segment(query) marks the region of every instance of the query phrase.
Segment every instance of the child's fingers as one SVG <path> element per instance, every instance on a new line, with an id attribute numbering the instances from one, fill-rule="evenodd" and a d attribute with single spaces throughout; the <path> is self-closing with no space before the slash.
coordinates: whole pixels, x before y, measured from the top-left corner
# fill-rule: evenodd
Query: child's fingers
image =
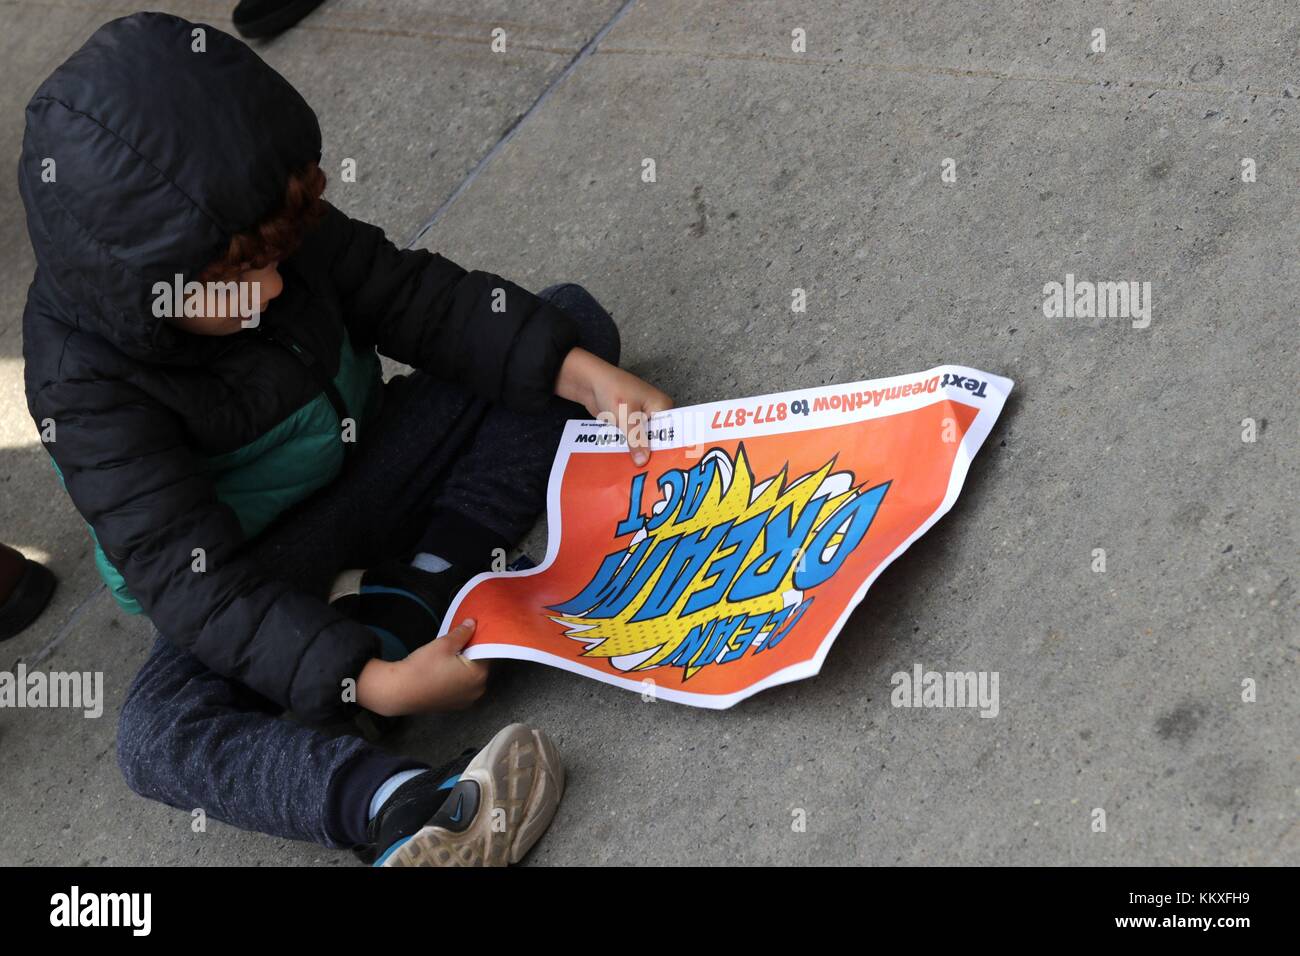
<path id="1" fill-rule="evenodd" d="M 490 665 L 488 660 L 471 660 L 462 656 L 456 657 L 471 673 L 474 678 L 481 683 L 485 683 L 490 671 Z"/>
<path id="2" fill-rule="evenodd" d="M 649 460 L 649 424 L 652 416 L 672 408 L 672 400 L 665 394 L 655 391 L 643 401 L 640 407 L 628 414 L 624 423 L 624 430 L 634 462 L 638 466 L 644 465 Z"/>
<path id="3" fill-rule="evenodd" d="M 475 633 L 476 621 L 471 618 L 466 618 L 450 630 L 438 640 L 438 644 L 442 646 L 446 652 L 459 655 Z"/>
<path id="4" fill-rule="evenodd" d="M 632 431 L 628 431 L 628 440 L 634 462 L 638 467 L 644 466 L 649 459 L 649 421 L 652 416 L 672 408 L 672 399 L 664 393 L 655 391 L 644 401 L 641 412 L 637 414 L 638 425 L 636 429 L 637 437 L 634 444 Z"/>
<path id="5" fill-rule="evenodd" d="M 644 410 L 647 416 L 652 416 L 673 408 L 673 401 L 671 397 L 665 393 L 655 390 L 652 396 L 645 401 L 644 406 Z"/>
<path id="6" fill-rule="evenodd" d="M 639 410 L 634 410 L 627 415 L 623 424 L 623 430 L 627 438 L 628 446 L 635 465 L 642 466 L 647 462 L 649 457 L 648 440 L 645 425 L 646 417 L 645 413 Z"/>

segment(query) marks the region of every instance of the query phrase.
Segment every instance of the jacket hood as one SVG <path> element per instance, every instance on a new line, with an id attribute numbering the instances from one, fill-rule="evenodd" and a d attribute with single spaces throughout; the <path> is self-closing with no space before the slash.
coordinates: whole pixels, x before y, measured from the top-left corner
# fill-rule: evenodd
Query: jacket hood
<path id="1" fill-rule="evenodd" d="M 164 14 L 140 13 L 106 23 L 41 85 L 28 105 L 18 181 L 38 266 L 38 282 L 52 283 L 60 319 L 105 337 L 129 354 L 159 358 L 182 349 L 188 336 L 153 316 L 154 283 L 172 281 L 177 273 L 190 280 L 223 251 L 232 235 L 254 225 L 281 205 L 290 172 L 320 157 L 320 129 L 314 112 L 292 86 L 242 42 L 216 28 Z"/>

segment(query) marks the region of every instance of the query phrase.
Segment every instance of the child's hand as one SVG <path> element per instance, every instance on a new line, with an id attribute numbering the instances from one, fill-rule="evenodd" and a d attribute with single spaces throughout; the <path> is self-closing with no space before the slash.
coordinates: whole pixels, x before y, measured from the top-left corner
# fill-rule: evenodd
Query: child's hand
<path id="1" fill-rule="evenodd" d="M 418 649 L 401 661 L 388 662 L 375 658 L 366 664 L 357 681 L 357 703 L 380 716 L 395 716 L 433 711 L 464 709 L 480 698 L 485 690 L 488 671 L 487 662 L 467 660 L 460 653 L 474 633 L 475 621 L 467 619 L 443 636 Z"/>
<path id="2" fill-rule="evenodd" d="M 634 375 L 607 362 L 582 348 L 573 348 L 563 363 L 556 382 L 556 395 L 583 405 L 595 417 L 611 421 L 626 435 L 634 463 L 638 467 L 643 466 L 649 458 L 646 422 L 652 414 L 672 408 L 673 404 L 669 396 Z"/>

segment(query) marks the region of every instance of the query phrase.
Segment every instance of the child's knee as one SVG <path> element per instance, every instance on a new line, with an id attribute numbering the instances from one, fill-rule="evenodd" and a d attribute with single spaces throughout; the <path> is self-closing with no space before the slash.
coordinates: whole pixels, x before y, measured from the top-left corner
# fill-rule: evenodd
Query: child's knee
<path id="1" fill-rule="evenodd" d="M 186 656 L 159 636 L 148 658 L 128 688 L 118 716 L 116 749 L 118 764 L 129 788 L 138 794 L 148 796 L 153 787 L 150 782 L 151 771 L 158 762 L 156 755 L 165 751 L 176 733 L 190 715 L 177 704 L 188 699 L 186 693 L 188 669 L 175 666 Z"/>
<path id="2" fill-rule="evenodd" d="M 119 713 L 116 747 L 119 768 L 129 788 L 137 794 L 147 795 L 146 770 L 147 762 L 142 752 L 149 736 L 147 711 L 139 697 L 128 695 Z"/>
<path id="3" fill-rule="evenodd" d="M 620 333 L 612 317 L 586 289 L 575 283 L 563 283 L 548 287 L 539 293 L 539 297 L 564 310 L 577 324 L 579 331 L 579 346 L 612 364 L 618 365 L 621 349 Z"/>

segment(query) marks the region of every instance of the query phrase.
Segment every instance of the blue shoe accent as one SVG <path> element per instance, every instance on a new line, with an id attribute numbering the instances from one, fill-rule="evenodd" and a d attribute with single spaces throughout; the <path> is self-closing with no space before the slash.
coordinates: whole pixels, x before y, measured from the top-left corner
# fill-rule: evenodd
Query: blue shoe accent
<path id="1" fill-rule="evenodd" d="M 382 867 L 387 859 L 398 849 L 408 841 L 412 837 L 406 837 L 397 841 L 384 852 L 371 866 Z"/>
<path id="2" fill-rule="evenodd" d="M 409 655 L 409 651 L 405 644 L 395 635 L 386 629 L 373 625 L 366 626 L 379 636 L 381 641 L 381 658 L 386 661 L 393 662 L 402 660 Z"/>
<path id="3" fill-rule="evenodd" d="M 435 613 L 424 600 L 417 595 L 404 589 L 380 585 L 363 585 L 360 590 L 361 594 L 377 593 L 398 595 L 416 602 L 436 621 L 441 622 L 441 616 Z"/>
<path id="4" fill-rule="evenodd" d="M 462 832 L 469 827 L 477 815 L 481 796 L 480 790 L 476 781 L 462 776 L 456 783 L 437 811 L 428 821 L 427 825 L 445 828 L 454 832 Z"/>
<path id="5" fill-rule="evenodd" d="M 477 817 L 480 800 L 479 784 L 472 778 L 463 776 L 463 772 L 479 749 L 470 748 L 435 769 L 414 768 L 394 774 L 381 784 L 371 799 L 372 818 L 367 827 L 368 844 L 357 848 L 357 854 L 364 862 L 376 865 L 394 861 L 392 855 L 407 839 L 415 837 L 427 826 L 436 826 L 458 833 L 470 827 Z"/>

